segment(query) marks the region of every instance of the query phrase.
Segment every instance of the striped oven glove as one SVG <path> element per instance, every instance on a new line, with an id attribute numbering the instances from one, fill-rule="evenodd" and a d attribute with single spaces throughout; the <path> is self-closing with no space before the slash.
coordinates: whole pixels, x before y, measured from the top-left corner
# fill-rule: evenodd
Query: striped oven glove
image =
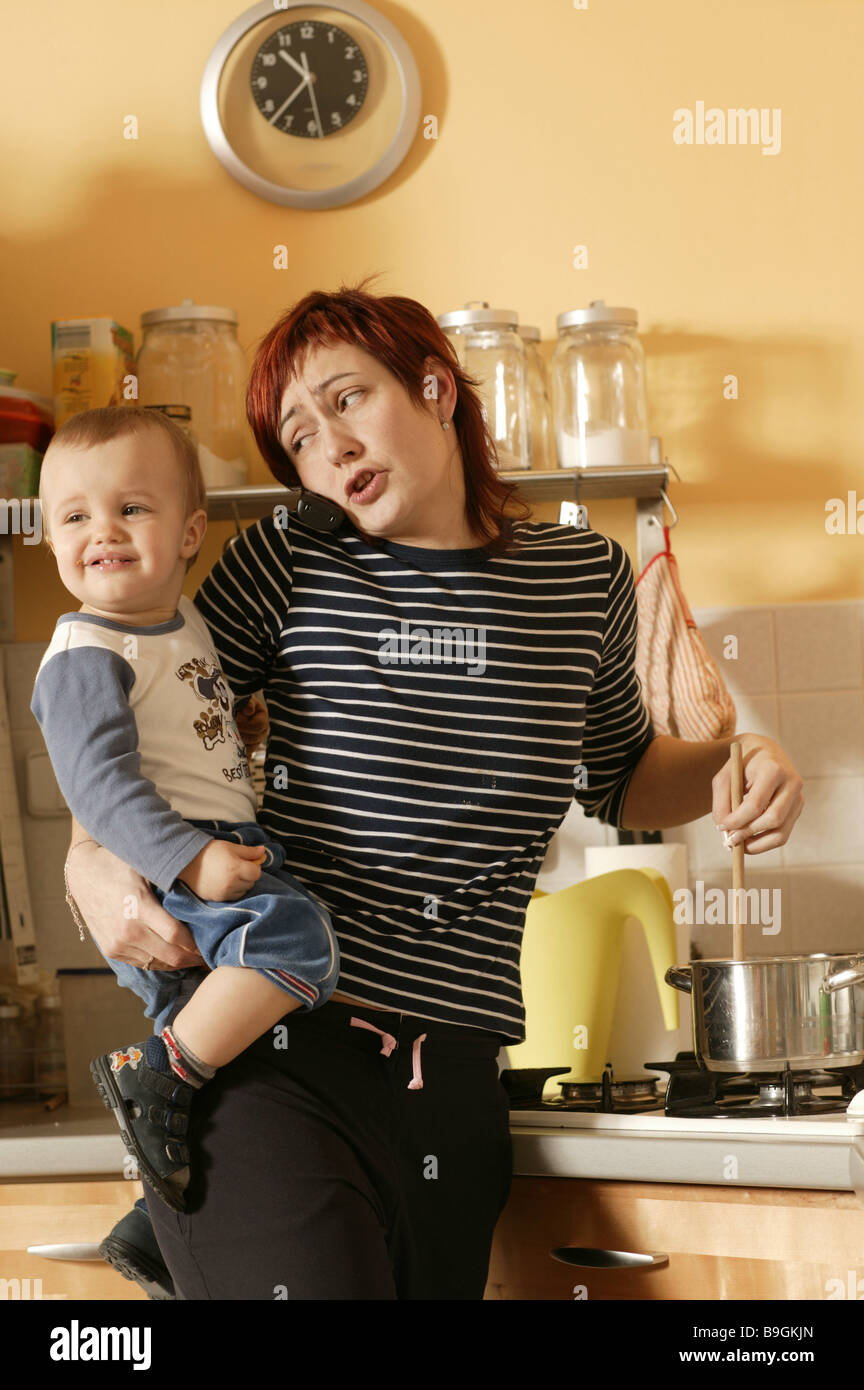
<path id="1" fill-rule="evenodd" d="M 643 698 L 657 733 L 692 741 L 722 738 L 735 732 L 737 710 L 694 620 L 679 582 L 677 564 L 670 547 L 669 528 L 664 528 L 665 550 L 651 560 L 637 580 L 638 631 L 635 669 L 643 687 Z"/>

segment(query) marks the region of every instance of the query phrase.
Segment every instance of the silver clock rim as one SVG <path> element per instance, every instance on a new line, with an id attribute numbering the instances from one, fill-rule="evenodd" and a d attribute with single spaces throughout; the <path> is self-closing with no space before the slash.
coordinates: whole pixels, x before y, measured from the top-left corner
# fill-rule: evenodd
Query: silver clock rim
<path id="1" fill-rule="evenodd" d="M 391 23 L 364 0 L 318 0 L 320 7 L 338 11 L 365 23 L 389 48 L 399 73 L 401 89 L 401 109 L 398 129 L 381 157 L 367 169 L 353 179 L 329 189 L 305 190 L 286 188 L 257 174 L 239 159 L 229 144 L 219 117 L 218 88 L 222 68 L 230 53 L 243 37 L 265 19 L 298 8 L 316 8 L 316 0 L 285 0 L 277 8 L 271 0 L 263 0 L 238 17 L 220 37 L 209 56 L 203 74 L 200 93 L 200 114 L 206 138 L 213 153 L 225 169 L 248 190 L 268 201 L 300 209 L 315 210 L 343 206 L 364 196 L 382 184 L 401 163 L 414 140 L 420 117 L 421 95 L 419 71 L 407 42 Z"/>

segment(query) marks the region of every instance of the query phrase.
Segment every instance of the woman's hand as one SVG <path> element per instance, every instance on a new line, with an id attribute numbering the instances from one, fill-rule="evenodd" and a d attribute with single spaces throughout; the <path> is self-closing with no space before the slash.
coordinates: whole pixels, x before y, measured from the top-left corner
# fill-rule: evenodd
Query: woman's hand
<path id="1" fill-rule="evenodd" d="M 75 847 L 67 861 L 67 882 L 80 914 L 105 957 L 143 968 L 150 964 L 154 968 L 171 970 L 205 965 L 186 926 L 172 918 L 159 904 L 145 879 L 106 849 L 90 840 Z"/>
<path id="2" fill-rule="evenodd" d="M 269 718 L 265 704 L 252 696 L 235 707 L 235 720 L 248 757 L 269 735 Z"/>
<path id="3" fill-rule="evenodd" d="M 787 841 L 804 805 L 802 779 L 781 747 L 766 736 L 746 733 L 734 736 L 742 749 L 744 793 L 740 807 L 733 812 L 731 804 L 731 757 L 712 780 L 713 800 L 712 813 L 719 828 L 729 832 L 727 842 L 731 846 L 743 841 L 746 853 L 759 854 L 778 847 Z"/>

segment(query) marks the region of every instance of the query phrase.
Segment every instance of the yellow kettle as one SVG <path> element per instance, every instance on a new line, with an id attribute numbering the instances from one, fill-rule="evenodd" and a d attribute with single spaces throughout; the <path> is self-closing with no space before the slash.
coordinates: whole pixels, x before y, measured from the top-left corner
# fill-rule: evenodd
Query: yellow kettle
<path id="1" fill-rule="evenodd" d="M 607 1051 L 617 996 L 625 922 L 633 916 L 639 919 L 645 932 L 666 1030 L 677 1029 L 679 1022 L 678 996 L 664 981 L 666 970 L 676 963 L 677 950 L 671 889 L 663 875 L 653 868 L 621 869 L 587 879 L 555 893 L 534 892 L 527 910 L 520 965 L 526 1016 L 526 1041 L 506 1047 L 510 1068 L 572 1066 L 569 1076 L 557 1076 L 551 1084 L 556 1095 L 558 1083 L 599 1077 L 608 1059 Z"/>

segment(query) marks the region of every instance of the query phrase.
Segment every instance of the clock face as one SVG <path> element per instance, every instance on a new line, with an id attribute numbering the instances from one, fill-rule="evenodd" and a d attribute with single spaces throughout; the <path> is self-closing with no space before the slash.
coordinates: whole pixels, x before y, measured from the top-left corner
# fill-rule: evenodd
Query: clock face
<path id="1" fill-rule="evenodd" d="M 317 20 L 306 19 L 279 27 L 257 50 L 251 70 L 251 90 L 257 108 L 272 129 L 294 136 L 310 139 L 322 139 L 344 130 L 362 108 L 368 90 L 369 74 L 366 59 L 358 42 L 338 26 Z"/>
<path id="2" fill-rule="evenodd" d="M 413 143 L 420 120 L 421 89 L 418 69 L 407 43 L 389 21 L 364 0 L 336 0 L 332 3 L 312 3 L 308 0 L 260 0 L 225 29 L 208 58 L 201 86 L 201 116 L 209 146 L 228 172 L 256 195 L 286 206 L 313 209 L 342 206 L 375 190 L 397 169 Z"/>

